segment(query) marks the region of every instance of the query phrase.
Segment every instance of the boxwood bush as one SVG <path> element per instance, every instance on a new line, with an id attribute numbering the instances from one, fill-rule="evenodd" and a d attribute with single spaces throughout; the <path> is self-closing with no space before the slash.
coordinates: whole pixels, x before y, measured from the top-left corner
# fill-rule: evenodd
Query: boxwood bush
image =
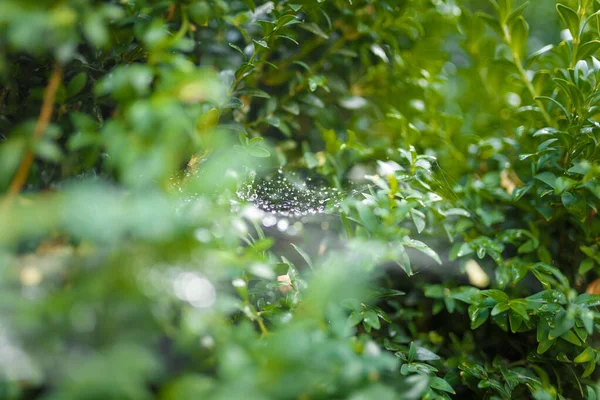
<path id="1" fill-rule="evenodd" d="M 444 0 L 2 0 L 0 4 L 0 213 L 0 398 L 13 399 L 512 399 L 596 399 L 599 393 L 600 218 L 600 120 L 599 1 Z"/>

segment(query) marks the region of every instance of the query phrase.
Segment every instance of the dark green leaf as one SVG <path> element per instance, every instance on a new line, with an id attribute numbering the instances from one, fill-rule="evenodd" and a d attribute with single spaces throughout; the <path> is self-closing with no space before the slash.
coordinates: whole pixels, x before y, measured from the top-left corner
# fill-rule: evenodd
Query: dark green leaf
<path id="1" fill-rule="evenodd" d="M 429 384 L 431 388 L 442 391 L 450 393 L 455 394 L 455 392 L 450 384 L 443 379 L 438 377 L 432 377 Z"/>
<path id="2" fill-rule="evenodd" d="M 579 37 L 579 31 L 580 21 L 576 11 L 563 4 L 556 4 L 556 8 L 560 16 L 567 28 L 571 33 L 572 37 L 578 39 Z"/>

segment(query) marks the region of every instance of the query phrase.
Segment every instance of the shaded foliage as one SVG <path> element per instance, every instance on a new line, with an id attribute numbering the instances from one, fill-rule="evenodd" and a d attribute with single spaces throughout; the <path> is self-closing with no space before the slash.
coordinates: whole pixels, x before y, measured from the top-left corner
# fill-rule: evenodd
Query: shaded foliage
<path id="1" fill-rule="evenodd" d="M 65 399 L 296 398 L 393 398 L 594 399 L 598 393 L 600 269 L 598 106 L 600 81 L 598 1 L 536 2 L 530 12 L 526 2 L 434 0 L 363 0 L 229 1 L 217 0 L 61 1 L 5 0 L 0 3 L 0 186 L 5 193 L 0 207 L 0 397 Z M 319 212 L 317 234 L 290 216 L 251 205 L 256 193 L 276 211 L 293 210 L 272 190 L 253 189 L 248 182 L 277 168 L 305 172 L 326 188 L 309 200 L 304 213 Z M 288 225 L 318 242 L 317 251 L 277 241 L 272 231 L 286 231 Z M 291 195 L 312 197 L 312 192 L 293 189 Z M 336 206 L 322 214 L 332 197 Z"/>

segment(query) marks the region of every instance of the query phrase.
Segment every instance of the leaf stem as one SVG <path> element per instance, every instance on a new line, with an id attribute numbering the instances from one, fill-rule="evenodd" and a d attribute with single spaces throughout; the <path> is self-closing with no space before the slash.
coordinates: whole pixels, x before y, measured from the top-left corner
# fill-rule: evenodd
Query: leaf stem
<path id="1" fill-rule="evenodd" d="M 536 97 L 540 96 L 536 93 L 535 89 L 529 79 L 522 63 L 521 57 L 513 44 L 512 38 L 508 26 L 504 25 L 502 29 L 504 33 L 503 37 L 504 41 L 508 46 L 521 79 L 532 98 L 538 107 L 547 126 L 554 127 L 552 119 L 541 101 Z"/>
<path id="2" fill-rule="evenodd" d="M 171 45 L 173 45 L 183 38 L 187 32 L 190 26 L 189 20 L 186 13 L 182 13 L 182 22 L 180 28 L 172 38 Z"/>
<path id="3" fill-rule="evenodd" d="M 533 85 L 530 81 L 524 68 L 523 67 L 520 57 L 516 52 L 512 51 L 514 62 L 517 69 L 522 80 L 531 96 L 538 107 L 547 126 L 554 127 L 552 119 L 546 109 L 544 105 L 538 98 L 539 95 L 537 94 Z"/>
<path id="4" fill-rule="evenodd" d="M 262 317 L 258 316 L 260 317 L 256 319 L 257 322 L 262 334 L 264 335 L 268 335 L 269 332 L 264 323 L 262 319 Z"/>

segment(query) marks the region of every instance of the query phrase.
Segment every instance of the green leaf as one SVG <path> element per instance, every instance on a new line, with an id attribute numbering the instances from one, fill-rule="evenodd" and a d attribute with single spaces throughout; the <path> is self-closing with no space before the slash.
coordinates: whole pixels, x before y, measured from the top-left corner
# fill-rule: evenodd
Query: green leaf
<path id="1" fill-rule="evenodd" d="M 54 163 L 58 163 L 62 160 L 64 156 L 62 151 L 60 147 L 54 142 L 50 140 L 42 140 L 36 144 L 35 149 L 35 154 L 46 161 Z"/>
<path id="2" fill-rule="evenodd" d="M 364 312 L 364 317 L 363 319 L 364 323 L 365 323 L 373 328 L 378 330 L 381 326 L 379 318 L 376 312 L 372 310 L 368 310 Z"/>
<path id="3" fill-rule="evenodd" d="M 566 333 L 574 326 L 575 322 L 575 318 L 573 314 L 569 311 L 562 310 L 555 314 L 554 321 L 554 328 L 550 330 L 549 338 L 553 339 L 561 336 Z"/>
<path id="4" fill-rule="evenodd" d="M 580 346 L 583 344 L 581 340 L 573 331 L 574 330 L 570 330 L 559 336 L 564 340 L 565 340 L 570 343 L 575 345 L 576 346 Z"/>
<path id="5" fill-rule="evenodd" d="M 578 111 L 582 109 L 584 102 L 583 94 L 579 88 L 571 82 L 567 80 L 559 78 L 554 78 L 553 81 L 559 85 L 559 86 L 564 92 L 568 97 L 576 111 Z"/>
<path id="6" fill-rule="evenodd" d="M 600 49 L 600 40 L 593 40 L 588 42 L 587 42 L 580 45 L 577 51 L 577 59 L 582 60 L 584 60 L 591 56 L 595 55 Z"/>
<path id="7" fill-rule="evenodd" d="M 282 104 L 282 109 L 295 116 L 298 116 L 300 113 L 300 107 L 298 103 L 294 102 L 289 102 L 283 105 Z"/>
<path id="8" fill-rule="evenodd" d="M 543 340 L 548 340 L 548 336 L 551 328 L 550 327 L 549 323 L 546 321 L 538 321 L 537 327 L 536 330 L 536 338 L 538 342 L 545 341 Z"/>
<path id="9" fill-rule="evenodd" d="M 242 0 L 243 2 L 250 10 L 254 12 L 256 8 L 256 6 L 254 0 Z"/>
<path id="10" fill-rule="evenodd" d="M 243 50 L 238 46 L 233 43 L 228 43 L 229 46 L 234 49 L 241 54 L 244 58 L 244 60 L 247 60 L 247 57 Z"/>
<path id="11" fill-rule="evenodd" d="M 480 292 L 483 295 L 491 298 L 499 303 L 506 303 L 510 300 L 507 294 L 500 290 L 496 289 L 487 289 L 489 290 L 484 290 Z"/>
<path id="12" fill-rule="evenodd" d="M 266 117 L 264 121 L 268 124 L 276 128 L 280 126 L 281 122 L 280 118 L 276 116 L 272 115 L 270 115 Z"/>
<path id="13" fill-rule="evenodd" d="M 500 20 L 504 23 L 506 23 L 508 18 L 509 18 L 512 8 L 512 0 L 495 0 L 492 4 L 496 9 L 498 13 L 499 17 Z"/>
<path id="14" fill-rule="evenodd" d="M 587 293 L 585 293 L 578 296 L 577 297 L 573 302 L 575 304 L 585 307 L 595 307 L 600 306 L 600 295 L 593 294 Z"/>
<path id="15" fill-rule="evenodd" d="M 416 352 L 415 359 L 421 361 L 436 361 L 441 359 L 438 355 L 431 351 L 423 347 L 415 346 L 416 348 Z"/>
<path id="16" fill-rule="evenodd" d="M 201 1 L 194 1 L 189 7 L 189 14 L 192 21 L 197 24 L 201 26 L 207 26 L 210 20 L 213 15 L 213 11 L 209 3 L 206 1 L 199 0 Z"/>
<path id="17" fill-rule="evenodd" d="M 318 87 L 318 83 L 315 79 L 315 77 L 310 77 L 308 78 L 309 86 L 309 90 L 312 92 L 316 91 L 316 90 Z"/>
<path id="18" fill-rule="evenodd" d="M 593 268 L 595 264 L 593 260 L 589 258 L 585 258 L 580 264 L 579 266 L 578 273 L 582 275 L 586 274 L 588 272 Z"/>
<path id="19" fill-rule="evenodd" d="M 585 363 L 590 361 L 595 360 L 596 355 L 594 351 L 591 347 L 588 347 L 580 353 L 573 361 L 576 363 Z"/>
<path id="20" fill-rule="evenodd" d="M 446 210 L 442 211 L 443 216 L 462 216 L 468 218 L 472 217 L 471 216 L 471 215 L 467 210 L 459 208 L 453 208 Z"/>
<path id="21" fill-rule="evenodd" d="M 555 6 L 561 18 L 574 39 L 579 39 L 579 31 L 580 21 L 576 11 L 565 5 L 560 3 Z"/>
<path id="22" fill-rule="evenodd" d="M 478 18 L 482 19 L 498 36 L 503 37 L 504 33 L 500 24 L 498 20 L 494 17 L 490 15 L 486 14 L 482 12 L 477 12 L 476 14 Z"/>
<path id="23" fill-rule="evenodd" d="M 324 39 L 328 39 L 329 37 L 319 26 L 314 23 L 304 23 L 299 25 L 299 27 L 308 31 Z"/>
<path id="24" fill-rule="evenodd" d="M 471 329 L 476 329 L 485 323 L 490 313 L 489 309 L 485 308 L 486 309 L 479 308 L 473 305 L 469 307 L 469 312 L 471 323 Z"/>
<path id="25" fill-rule="evenodd" d="M 304 260 L 311 269 L 313 268 L 313 264 L 311 258 L 306 251 L 305 251 L 300 247 L 292 243 L 289 243 Z"/>
<path id="26" fill-rule="evenodd" d="M 231 97 L 223 106 L 223 108 L 230 109 L 234 109 L 241 108 L 244 104 L 239 98 L 235 97 Z"/>
<path id="27" fill-rule="evenodd" d="M 527 311 L 526 301 L 522 299 L 515 299 L 517 300 L 512 300 L 509 302 L 511 310 L 518 314 L 525 320 L 529 320 L 529 315 Z"/>
<path id="28" fill-rule="evenodd" d="M 546 339 L 538 343 L 537 352 L 538 354 L 542 354 L 544 353 L 552 347 L 555 342 L 555 339 Z"/>
<path id="29" fill-rule="evenodd" d="M 88 41 L 94 46 L 98 48 L 102 47 L 106 45 L 109 39 L 109 32 L 103 20 L 102 16 L 98 13 L 94 12 L 90 12 L 83 20 L 81 25 L 85 36 Z"/>
<path id="30" fill-rule="evenodd" d="M 413 272 L 411 265 L 410 259 L 403 245 L 399 244 L 395 244 L 393 250 L 397 256 L 395 261 L 404 271 L 407 275 L 412 276 Z"/>
<path id="31" fill-rule="evenodd" d="M 253 38 L 253 42 L 260 47 L 265 49 L 269 49 L 269 47 L 266 41 L 262 40 L 254 40 Z"/>
<path id="32" fill-rule="evenodd" d="M 271 154 L 269 150 L 263 147 L 259 146 L 249 146 L 245 148 L 249 154 L 255 157 L 264 158 L 269 158 Z"/>
<path id="33" fill-rule="evenodd" d="M 276 19 L 276 27 L 281 28 L 285 26 L 290 25 L 294 23 L 300 22 L 295 14 L 285 14 Z"/>
<path id="34" fill-rule="evenodd" d="M 245 88 L 237 91 L 237 95 L 240 96 L 247 96 L 254 97 L 263 98 L 267 99 L 272 97 L 268 94 L 268 93 L 262 90 L 258 89 L 249 88 Z"/>
<path id="35" fill-rule="evenodd" d="M 512 24 L 510 27 L 511 42 L 511 46 L 514 52 L 518 53 L 521 57 L 526 53 L 527 42 L 529 34 L 529 28 L 527 23 L 523 17 L 518 17 Z"/>
<path id="36" fill-rule="evenodd" d="M 554 190 L 555 188 L 555 194 L 561 194 L 564 192 L 569 190 L 575 186 L 578 182 L 574 180 L 566 177 L 560 177 L 556 179 Z"/>
<path id="37" fill-rule="evenodd" d="M 584 371 L 581 376 L 582 378 L 586 378 L 590 376 L 594 371 L 596 367 L 597 363 L 593 360 L 588 362 L 586 367 Z M 594 390 L 592 393 L 590 386 L 588 386 L 588 395 L 585 400 L 594 400 L 598 397 L 596 397 L 596 393 Z"/>
<path id="38" fill-rule="evenodd" d="M 455 394 L 455 392 L 451 385 L 443 379 L 438 377 L 434 377 L 430 378 L 429 386 L 434 389 L 450 393 Z"/>
<path id="39" fill-rule="evenodd" d="M 441 260 L 437 253 L 424 243 L 420 241 L 409 238 L 405 238 L 402 240 L 402 244 L 408 247 L 414 248 L 420 251 L 434 259 L 438 264 L 442 264 Z"/>
<path id="40" fill-rule="evenodd" d="M 312 169 L 316 168 L 319 164 L 319 162 L 314 153 L 310 152 L 305 152 L 304 154 L 304 158 L 306 162 L 306 166 L 311 169 Z"/>
<path id="41" fill-rule="evenodd" d="M 290 41 L 297 45 L 300 45 L 300 43 L 293 37 L 289 35 L 277 34 L 279 35 L 275 35 L 275 38 L 282 38 Z"/>
<path id="42" fill-rule="evenodd" d="M 555 189 L 555 185 L 556 179 L 555 175 L 550 172 L 542 172 L 544 173 L 537 174 L 534 178 L 543 182 L 549 186 Z"/>
<path id="43" fill-rule="evenodd" d="M 69 98 L 74 96 L 78 94 L 83 90 L 87 83 L 87 75 L 85 72 L 81 72 L 70 80 L 67 86 L 67 97 Z"/>
<path id="44" fill-rule="evenodd" d="M 269 38 L 272 34 L 276 26 L 274 22 L 265 20 L 259 20 L 258 22 L 262 28 L 263 30 L 263 34 L 265 38 Z"/>
<path id="45" fill-rule="evenodd" d="M 540 272 L 544 274 L 551 275 L 558 280 L 559 284 L 565 287 L 569 287 L 569 281 L 559 269 L 551 265 L 546 264 L 541 262 L 535 264 L 532 269 L 532 272 L 537 273 L 535 272 Z M 540 275 L 536 273 L 536 276 L 539 280 Z"/>
<path id="46" fill-rule="evenodd" d="M 520 254 L 524 254 L 529 253 L 537 249 L 540 243 L 536 240 L 528 240 L 520 246 L 518 248 L 518 253 Z"/>
<path id="47" fill-rule="evenodd" d="M 580 317 L 585 328 L 588 334 L 592 334 L 594 329 L 594 314 L 591 310 L 585 309 L 580 311 Z"/>
<path id="48" fill-rule="evenodd" d="M 509 318 L 509 321 L 511 332 L 514 333 L 518 332 L 523 322 L 523 318 L 518 314 L 513 312 L 509 312 L 508 314 Z"/>
<path id="49" fill-rule="evenodd" d="M 414 344 L 414 342 L 411 342 L 407 356 L 407 360 L 408 362 L 412 362 L 415 361 L 416 357 L 416 347 Z"/>
<path id="50" fill-rule="evenodd" d="M 421 233 L 425 228 L 426 223 L 425 222 L 425 214 L 415 209 L 411 209 L 410 211 L 411 217 L 416 228 L 418 233 Z"/>
<path id="51" fill-rule="evenodd" d="M 236 70 L 235 75 L 236 79 L 241 80 L 248 76 L 253 72 L 254 72 L 256 68 L 254 64 L 247 62 L 245 62 L 241 64 L 241 66 Z"/>
<path id="52" fill-rule="evenodd" d="M 302 102 L 308 104 L 317 108 L 324 109 L 325 107 L 325 103 L 318 97 L 312 94 L 307 94 L 301 98 Z"/>
<path id="53" fill-rule="evenodd" d="M 506 311 L 510 309 L 510 305 L 507 303 L 499 303 L 492 309 L 491 314 L 493 316 L 495 316 Z"/>
<path id="54" fill-rule="evenodd" d="M 369 299 L 380 299 L 393 297 L 402 296 L 406 295 L 406 293 L 402 291 L 394 289 L 386 289 L 380 288 L 378 289 L 373 291 L 369 293 Z"/>
<path id="55" fill-rule="evenodd" d="M 305 69 L 306 71 L 311 72 L 311 69 L 309 65 L 302 61 L 301 61 L 296 60 L 292 63 L 298 65 Z"/>
<path id="56" fill-rule="evenodd" d="M 363 321 L 363 315 L 361 312 L 357 311 L 353 311 L 350 315 L 348 320 L 351 326 L 355 326 L 359 324 L 359 323 Z"/>
<path id="57" fill-rule="evenodd" d="M 441 285 L 435 285 L 431 284 L 433 285 L 426 286 L 424 290 L 424 295 L 427 297 L 437 299 L 441 299 L 445 297 L 445 291 L 446 289 Z"/>
<path id="58" fill-rule="evenodd" d="M 71 112 L 70 117 L 71 121 L 75 128 L 78 132 L 89 133 L 94 133 L 97 131 L 98 125 L 97 121 L 89 115 L 79 112 Z"/>
<path id="59" fill-rule="evenodd" d="M 492 226 L 503 221 L 506 216 L 497 210 L 491 210 L 480 208 L 476 209 L 477 215 L 481 218 L 484 224 L 488 227 Z"/>
<path id="60" fill-rule="evenodd" d="M 593 246 L 594 247 L 586 246 L 580 246 L 580 250 L 587 256 L 592 259 L 597 263 L 600 263 L 600 254 L 599 252 L 598 254 L 597 247 Z"/>
<path id="61" fill-rule="evenodd" d="M 569 113 L 564 105 L 555 99 L 550 97 L 544 96 L 538 96 L 534 99 L 538 100 L 540 99 L 547 100 L 554 104 L 558 106 L 563 113 L 567 120 L 570 120 L 570 113 Z"/>
<path id="62" fill-rule="evenodd" d="M 525 2 L 517 7 L 511 11 L 506 21 L 507 26 L 511 26 L 513 22 L 519 18 L 520 18 L 524 11 L 530 3 L 529 1 L 525 1 Z"/>

